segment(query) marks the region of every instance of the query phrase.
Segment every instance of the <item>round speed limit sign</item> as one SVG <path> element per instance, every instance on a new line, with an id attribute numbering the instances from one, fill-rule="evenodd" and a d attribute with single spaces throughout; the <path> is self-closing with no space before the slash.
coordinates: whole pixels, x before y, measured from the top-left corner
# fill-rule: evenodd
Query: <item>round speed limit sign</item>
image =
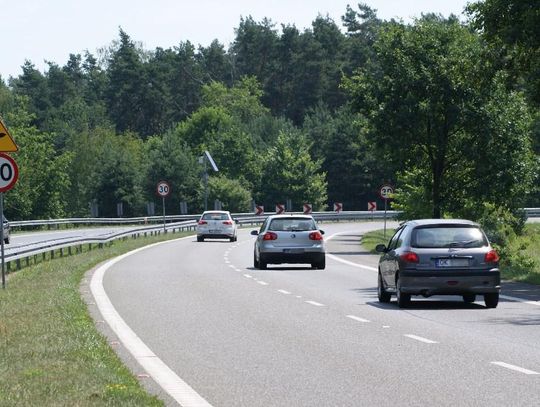
<path id="1" fill-rule="evenodd" d="M 4 192 L 10 190 L 14 186 L 17 181 L 18 177 L 18 167 L 15 161 L 8 155 L 0 152 L 0 192 Z"/>
<path id="2" fill-rule="evenodd" d="M 159 182 L 158 182 L 156 191 L 159 196 L 164 197 L 168 196 L 170 192 L 170 185 L 165 181 L 161 181 Z"/>
<path id="3" fill-rule="evenodd" d="M 394 192 L 394 188 L 393 186 L 388 184 L 385 184 L 380 187 L 379 194 L 382 199 L 386 200 L 390 199 L 392 193 L 393 194 Z"/>

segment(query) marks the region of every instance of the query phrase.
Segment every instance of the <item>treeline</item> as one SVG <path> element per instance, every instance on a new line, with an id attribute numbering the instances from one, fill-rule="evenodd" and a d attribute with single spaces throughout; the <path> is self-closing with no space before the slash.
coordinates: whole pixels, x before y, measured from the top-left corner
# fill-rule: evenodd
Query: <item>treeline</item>
<path id="1" fill-rule="evenodd" d="M 301 210 L 303 203 L 312 203 L 315 209 L 325 209 L 333 202 L 343 202 L 346 210 L 366 210 L 368 201 L 377 200 L 378 186 L 388 181 L 397 185 L 396 206 L 407 210 L 412 216 L 477 215 L 485 203 L 510 209 L 538 203 L 538 113 L 531 64 L 512 64 L 528 42 L 499 47 L 501 38 L 484 27 L 485 9 L 471 7 L 472 24 L 463 24 L 457 18 L 426 15 L 411 25 L 379 19 L 374 10 L 360 3 L 357 8 L 347 7 L 339 25 L 329 17 L 317 17 L 310 28 L 300 31 L 294 26 L 278 26 L 268 20 L 241 19 L 233 43 L 227 48 L 216 40 L 205 48 L 186 42 L 169 49 L 145 50 L 120 29 L 118 39 L 97 54 L 71 55 L 64 67 L 51 62 L 46 72 L 39 72 L 31 62 L 24 63 L 21 76 L 0 82 L 0 113 L 21 150 L 14 155 L 20 169 L 19 183 L 5 197 L 6 216 L 11 219 L 53 218 L 90 215 L 90 204 L 99 207 L 99 216 L 116 216 L 118 203 L 123 203 L 124 216 L 146 215 L 147 202 L 155 202 L 159 212 L 161 202 L 154 191 L 158 180 L 168 180 L 173 191 L 166 201 L 168 213 L 180 213 L 180 202 L 187 202 L 190 214 L 203 210 L 204 185 L 199 157 L 208 149 L 219 167 L 219 173 L 211 173 L 208 183 L 210 206 L 216 198 L 230 211 L 250 211 L 252 200 L 269 208 L 290 198 L 294 210 Z"/>

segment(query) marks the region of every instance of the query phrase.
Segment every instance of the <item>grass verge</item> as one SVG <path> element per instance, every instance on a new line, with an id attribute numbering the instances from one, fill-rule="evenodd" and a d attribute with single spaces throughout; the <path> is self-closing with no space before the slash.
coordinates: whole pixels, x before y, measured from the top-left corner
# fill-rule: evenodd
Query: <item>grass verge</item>
<path id="1" fill-rule="evenodd" d="M 525 226 L 524 234 L 515 238 L 510 244 L 506 251 L 507 255 L 502 257 L 500 265 L 502 279 L 540 285 L 540 223 L 530 223 Z M 384 239 L 382 230 L 375 231 L 366 233 L 362 238 L 361 244 L 368 250 L 375 254 L 375 246 L 380 243 L 388 244 L 388 240 L 393 234 L 395 230 L 388 230 Z"/>
<path id="2" fill-rule="evenodd" d="M 85 272 L 107 259 L 149 244 L 180 237 L 189 233 L 183 233 L 117 241 L 110 246 L 80 254 L 34 264 L 8 276 L 6 290 L 0 289 L 0 406 L 163 406 L 163 402 L 147 393 L 138 381 L 123 364 L 111 348 L 103 335 L 98 332 L 79 291 L 79 287 Z"/>

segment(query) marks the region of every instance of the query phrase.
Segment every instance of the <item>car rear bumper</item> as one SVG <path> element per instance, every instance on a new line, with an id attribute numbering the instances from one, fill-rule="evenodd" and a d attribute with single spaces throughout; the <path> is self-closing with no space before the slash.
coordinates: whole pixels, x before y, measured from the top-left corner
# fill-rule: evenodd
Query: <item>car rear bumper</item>
<path id="1" fill-rule="evenodd" d="M 400 271 L 400 285 L 402 293 L 415 294 L 419 294 L 427 296 L 438 294 L 458 295 L 471 294 L 479 294 L 496 293 L 500 292 L 500 273 L 498 269 L 490 269 L 492 270 L 458 271 Z"/>
<path id="2" fill-rule="evenodd" d="M 217 238 L 228 239 L 234 237 L 234 233 L 230 233 L 214 234 L 205 233 L 203 234 L 197 234 L 197 237 L 204 238 Z"/>
<path id="3" fill-rule="evenodd" d="M 270 264 L 274 264 L 291 263 L 295 264 L 302 263 L 315 263 L 323 261 L 325 257 L 325 252 L 313 252 L 293 253 L 274 252 L 270 253 L 260 253 L 260 261 Z"/>

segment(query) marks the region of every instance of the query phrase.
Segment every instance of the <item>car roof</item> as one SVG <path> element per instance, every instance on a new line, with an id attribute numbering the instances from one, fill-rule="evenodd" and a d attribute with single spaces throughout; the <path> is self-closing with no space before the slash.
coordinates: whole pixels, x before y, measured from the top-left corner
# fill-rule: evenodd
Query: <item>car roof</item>
<path id="1" fill-rule="evenodd" d="M 479 226 L 478 224 L 470 220 L 462 219 L 415 219 L 417 220 L 412 220 L 405 222 L 406 225 L 417 226 L 445 225 L 454 225 L 475 226 Z"/>
<path id="2" fill-rule="evenodd" d="M 301 214 L 282 214 L 278 215 L 271 215 L 267 217 L 272 220 L 275 219 L 282 219 L 295 218 L 299 218 L 311 220 L 312 219 L 314 220 L 313 216 L 309 215 Z"/>
<path id="3" fill-rule="evenodd" d="M 204 211 L 203 214 L 210 213 L 214 213 L 227 214 L 231 213 L 229 211 L 215 210 L 207 210 L 209 211 Z"/>

